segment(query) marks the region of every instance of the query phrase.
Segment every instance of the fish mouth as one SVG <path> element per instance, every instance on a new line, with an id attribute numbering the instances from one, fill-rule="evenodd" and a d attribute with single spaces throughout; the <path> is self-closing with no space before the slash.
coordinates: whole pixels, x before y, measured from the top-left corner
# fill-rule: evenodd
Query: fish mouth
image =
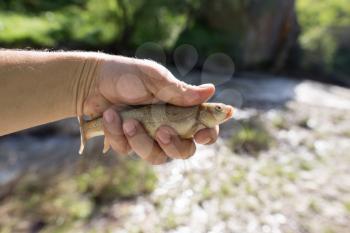
<path id="1" fill-rule="evenodd" d="M 234 110 L 232 106 L 228 106 L 228 110 L 226 114 L 226 119 L 229 119 L 233 117 Z"/>

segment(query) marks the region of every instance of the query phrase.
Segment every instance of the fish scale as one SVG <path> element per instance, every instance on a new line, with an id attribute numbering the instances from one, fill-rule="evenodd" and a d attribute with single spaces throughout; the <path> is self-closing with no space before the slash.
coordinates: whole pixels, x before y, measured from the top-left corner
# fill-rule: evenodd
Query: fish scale
<path id="1" fill-rule="evenodd" d="M 205 128 L 212 128 L 232 118 L 233 114 L 233 107 L 231 106 L 220 103 L 204 103 L 199 105 L 187 107 L 182 107 L 169 104 L 159 104 L 139 106 L 123 110 L 119 112 L 122 120 L 133 119 L 137 120 L 142 124 L 149 135 L 154 139 L 157 129 L 161 126 L 167 125 L 173 128 L 181 138 L 191 138 L 199 130 Z M 82 155 L 86 142 L 91 138 L 104 135 L 103 125 L 103 121 L 101 117 L 90 121 L 85 121 L 82 117 L 78 117 L 80 125 L 81 139 L 81 146 L 79 152 Z M 110 147 L 107 139 L 105 137 L 105 143 L 103 151 L 104 153 L 108 151 Z"/>

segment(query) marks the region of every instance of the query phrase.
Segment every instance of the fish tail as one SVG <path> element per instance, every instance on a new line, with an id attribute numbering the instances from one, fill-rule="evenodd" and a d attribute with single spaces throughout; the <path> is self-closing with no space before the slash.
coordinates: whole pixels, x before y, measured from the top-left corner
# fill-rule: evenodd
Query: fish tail
<path id="1" fill-rule="evenodd" d="M 86 141 L 87 143 L 87 138 L 85 130 L 85 125 L 86 123 L 82 116 L 80 116 L 78 117 L 80 132 L 80 136 L 81 142 L 79 152 L 80 156 L 83 152 L 85 147 Z"/>

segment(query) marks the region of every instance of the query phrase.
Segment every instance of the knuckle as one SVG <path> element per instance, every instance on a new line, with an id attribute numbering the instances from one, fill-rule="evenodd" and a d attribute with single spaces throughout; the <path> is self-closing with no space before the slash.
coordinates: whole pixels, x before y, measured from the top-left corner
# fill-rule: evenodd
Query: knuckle
<path id="1" fill-rule="evenodd" d="M 148 74 L 152 76 L 157 75 L 161 75 L 162 71 L 166 68 L 160 64 L 152 60 L 146 59 L 145 59 L 141 61 L 141 65 L 144 71 Z"/>
<path id="2" fill-rule="evenodd" d="M 168 71 L 166 67 L 165 68 L 162 64 L 155 62 L 157 61 L 151 60 L 145 60 L 146 65 L 150 71 L 154 72 L 155 74 L 162 75 L 163 73 Z"/>

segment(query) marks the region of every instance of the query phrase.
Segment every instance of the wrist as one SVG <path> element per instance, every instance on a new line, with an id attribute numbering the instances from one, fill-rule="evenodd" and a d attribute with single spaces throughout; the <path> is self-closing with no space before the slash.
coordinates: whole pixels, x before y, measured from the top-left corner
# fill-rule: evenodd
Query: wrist
<path id="1" fill-rule="evenodd" d="M 84 69 L 79 76 L 78 80 L 79 79 L 77 87 L 76 109 L 76 115 L 79 116 L 85 115 L 91 118 L 95 118 L 101 116 L 103 112 L 106 108 L 110 106 L 109 101 L 101 94 L 99 85 L 100 85 L 104 67 L 106 63 L 112 56 L 107 54 L 99 53 L 86 53 L 84 59 Z"/>

